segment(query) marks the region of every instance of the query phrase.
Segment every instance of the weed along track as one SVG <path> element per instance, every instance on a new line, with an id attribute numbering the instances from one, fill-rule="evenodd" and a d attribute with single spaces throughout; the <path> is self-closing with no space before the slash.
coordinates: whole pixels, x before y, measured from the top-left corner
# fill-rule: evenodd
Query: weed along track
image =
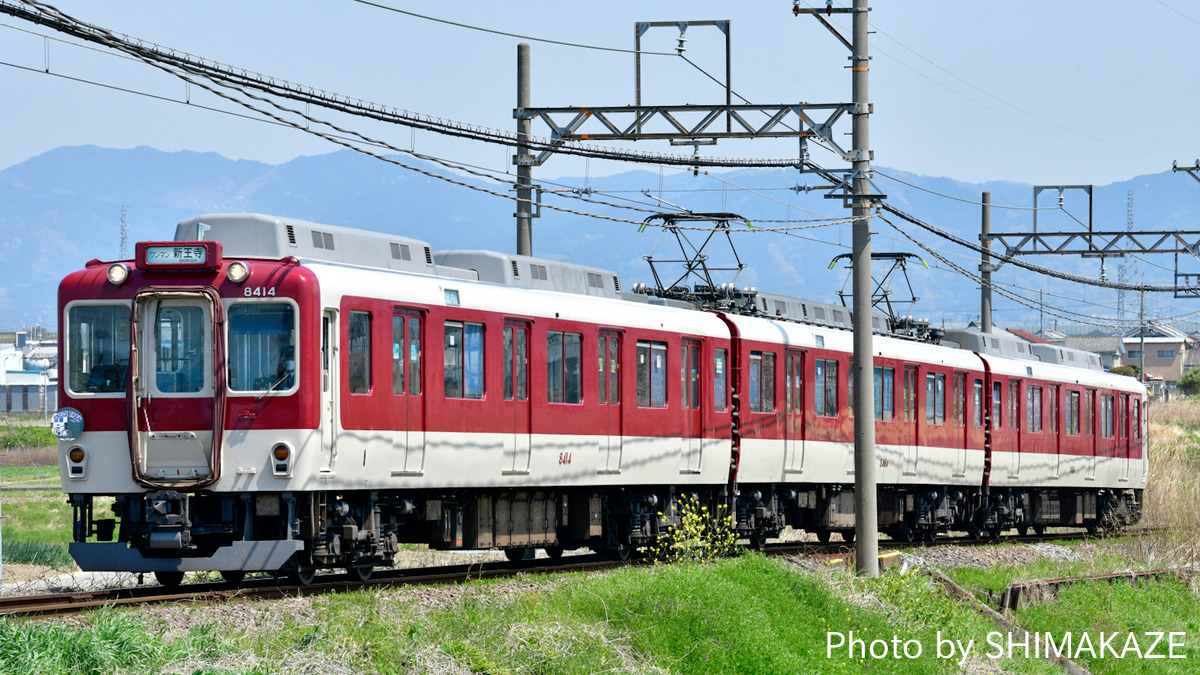
<path id="1" fill-rule="evenodd" d="M 0 599 L 0 616 L 35 617 L 77 613 L 97 608 L 165 603 L 212 604 L 244 599 L 273 599 L 306 595 L 341 593 L 370 588 L 386 588 L 415 585 L 445 585 L 466 583 L 472 580 L 505 578 L 525 574 L 601 571 L 615 568 L 623 563 L 600 555 L 579 555 L 557 560 L 545 559 L 513 562 L 503 561 L 376 571 L 370 580 L 359 580 L 348 574 L 316 575 L 311 584 L 300 585 L 283 577 L 264 577 L 248 579 L 236 584 L 225 582 L 197 582 L 171 588 L 155 585 L 103 590 L 5 597 Z M 767 545 L 763 550 L 766 555 L 822 557 L 830 561 L 847 561 L 852 554 L 845 543 L 808 543 L 780 542 Z M 1003 539 L 1000 543 L 1033 543 L 1082 540 L 1089 537 L 1085 532 L 1062 532 Z M 936 539 L 936 545 L 977 547 L 998 544 L 994 541 L 963 538 Z M 911 543 L 882 539 L 879 547 L 892 550 L 911 548 Z M 1125 531 L 1125 536 L 1140 536 L 1150 531 Z"/>
<path id="2" fill-rule="evenodd" d="M 460 565 L 380 571 L 369 581 L 361 581 L 348 574 L 317 575 L 309 585 L 296 585 L 275 577 L 247 579 L 237 584 L 209 582 L 186 584 L 170 589 L 158 585 L 82 592 L 18 596 L 0 598 L 0 616 L 37 617 L 76 613 L 103 607 L 132 606 L 167 603 L 213 604 L 245 599 L 275 599 L 307 595 L 341 593 L 370 588 L 386 588 L 417 585 L 444 585 L 459 584 L 480 579 L 498 579 L 533 573 L 584 572 L 612 569 L 622 563 L 592 555 L 581 555 L 558 561 L 520 562 L 492 562 L 475 565 Z"/>

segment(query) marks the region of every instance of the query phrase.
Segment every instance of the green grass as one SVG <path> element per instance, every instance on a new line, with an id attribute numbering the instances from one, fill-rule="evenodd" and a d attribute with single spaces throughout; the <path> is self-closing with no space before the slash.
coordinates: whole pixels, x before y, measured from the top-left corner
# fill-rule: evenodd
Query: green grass
<path id="1" fill-rule="evenodd" d="M 1062 588 L 1056 601 L 1045 603 L 1019 610 L 1016 614 L 1022 625 L 1031 631 L 1052 633 L 1060 640 L 1066 631 L 1072 631 L 1077 641 L 1080 632 L 1088 631 L 1098 654 L 1098 633 L 1121 632 L 1113 644 L 1119 654 L 1125 646 L 1128 632 L 1137 635 L 1142 649 L 1148 648 L 1150 640 L 1145 639 L 1144 632 L 1187 632 L 1183 649 L 1176 649 L 1176 654 L 1185 655 L 1186 659 L 1149 660 L 1136 658 L 1131 650 L 1124 659 L 1113 659 L 1111 653 L 1105 653 L 1107 658 L 1092 658 L 1086 653 L 1078 662 L 1097 675 L 1119 675 L 1149 673 L 1196 673 L 1200 650 L 1195 636 L 1200 629 L 1200 596 L 1187 584 L 1174 579 L 1143 580 L 1136 586 L 1122 582 L 1113 583 L 1101 582 L 1074 584 Z M 1156 650 L 1160 654 L 1167 654 L 1166 637 Z"/>
<path id="2" fill-rule="evenodd" d="M 1112 573 L 1136 569 L 1150 569 L 1155 566 L 1145 560 L 1123 555 L 1121 548 L 1113 545 L 1123 543 L 1136 543 L 1135 539 L 1111 539 L 1106 549 L 1092 552 L 1085 562 L 1074 562 L 1043 559 L 1020 565 L 995 565 L 987 569 L 969 568 L 945 569 L 946 574 L 964 588 L 984 594 L 989 592 L 998 593 L 1015 582 L 1039 579 L 1047 579 Z M 1160 560 L 1156 566 L 1162 566 Z"/>
<path id="3" fill-rule="evenodd" d="M 51 433 L 50 428 L 46 426 L 22 424 L 16 422 L 6 423 L 0 422 L 0 449 L 47 447 L 57 447 L 57 438 Z"/>
<path id="4" fill-rule="evenodd" d="M 14 541 L 67 543 L 72 540 L 71 526 L 72 510 L 63 493 L 57 487 L 45 490 L 25 490 L 4 492 L 0 509 L 3 516 L 2 525 L 5 542 Z M 97 503 L 97 514 L 103 513 L 103 508 Z"/>
<path id="5" fill-rule="evenodd" d="M 60 478 L 58 465 L 52 466 L 6 466 L 0 467 L 0 485 L 27 485 L 48 484 L 59 485 Z"/>
<path id="6" fill-rule="evenodd" d="M 460 587 L 359 592 L 313 598 L 308 609 L 252 603 L 240 609 L 240 628 L 223 619 L 220 608 L 187 608 L 179 618 L 111 612 L 89 615 L 88 625 L 78 630 L 45 622 L 0 622 L 0 672 L 153 672 L 169 665 L 182 672 L 374 672 L 383 674 L 465 672 L 497 674 L 691 673 L 954 673 L 960 670 L 955 661 L 936 658 L 935 630 L 950 630 L 961 640 L 989 627 L 972 612 L 943 597 L 925 576 L 889 574 L 873 581 L 805 574 L 785 563 L 753 554 L 708 564 L 627 568 L 599 576 L 581 574 L 468 584 Z M 826 638 L 829 630 L 848 632 L 871 639 L 918 639 L 924 646 L 924 657 L 914 660 L 862 660 L 839 653 L 826 658 Z M 1054 673 L 1045 663 L 1021 661 L 1013 672 Z M 180 625 L 191 626 L 186 635 L 175 632 Z M 434 594 L 433 599 L 413 600 L 424 594 Z"/>
<path id="7" fill-rule="evenodd" d="M 3 563 L 8 564 L 18 564 L 39 565 L 53 568 L 59 570 L 68 570 L 74 566 L 74 561 L 69 554 L 67 544 L 59 542 L 35 542 L 6 539 L 3 543 Z"/>

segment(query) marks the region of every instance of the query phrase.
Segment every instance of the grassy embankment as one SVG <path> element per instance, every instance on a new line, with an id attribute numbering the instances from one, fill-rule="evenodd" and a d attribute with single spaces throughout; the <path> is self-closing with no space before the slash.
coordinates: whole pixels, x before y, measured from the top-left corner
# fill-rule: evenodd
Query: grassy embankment
<path id="1" fill-rule="evenodd" d="M 807 573 L 785 563 L 751 555 L 710 564 L 629 568 L 601 576 L 573 575 L 508 582 L 480 582 L 456 588 L 397 592 L 375 591 L 317 598 L 284 608 L 266 602 L 236 609 L 184 608 L 145 614 L 112 611 L 89 614 L 83 627 L 0 621 L 0 672 L 98 672 L 163 670 L 212 673 L 336 672 L 499 673 L 669 672 L 674 673 L 962 673 L 957 659 L 937 658 L 937 632 L 959 641 L 975 640 L 975 667 L 1023 673 L 1055 673 L 1058 669 L 1038 659 L 980 660 L 986 637 L 996 626 L 947 597 L 925 575 L 888 573 L 878 580 L 858 579 L 844 572 Z M 1196 533 L 1179 526 L 1195 524 L 1200 495 L 1192 478 L 1200 467 L 1200 404 L 1161 405 L 1151 410 L 1152 472 L 1145 522 L 1177 526 L 1149 540 L 1119 540 L 1085 563 L 1040 562 L 1022 567 L 951 571 L 959 582 L 983 595 L 1017 580 L 1155 567 L 1194 560 Z M 1195 590 L 1185 581 L 1167 580 L 1139 586 L 1090 584 L 1065 589 L 1057 601 L 1018 611 L 1014 619 L 1037 632 L 1188 631 L 1190 644 L 1196 642 L 1200 608 Z M 827 632 L 850 632 L 868 640 L 918 640 L 923 648 L 920 659 L 851 659 L 843 647 L 827 659 Z M 1193 644 L 1185 661 L 1080 659 L 1095 673 L 1194 672 L 1199 653 Z M 65 542 L 66 505 L 51 520 L 61 518 Z"/>
<path id="2" fill-rule="evenodd" d="M 1041 562 L 1020 567 L 998 566 L 986 570 L 960 569 L 950 571 L 955 580 L 984 599 L 1017 581 L 1108 573 L 1134 569 L 1166 569 L 1200 563 L 1200 466 L 1200 400 L 1152 404 L 1149 410 L 1150 432 L 1150 471 L 1145 497 L 1143 525 L 1165 528 L 1149 536 L 1136 539 L 1118 539 L 1107 543 L 1103 552 L 1083 562 Z M 1089 631 L 1093 639 L 1101 633 L 1119 632 L 1115 650 L 1122 654 L 1130 632 L 1137 636 L 1142 650 L 1149 645 L 1145 632 L 1186 632 L 1185 647 L 1175 651 L 1187 659 L 1137 659 L 1135 651 L 1126 652 L 1126 658 L 1115 659 L 1110 652 L 1097 659 L 1085 652 L 1077 661 L 1097 675 L 1123 675 L 1127 673 L 1200 673 L 1200 597 L 1195 576 L 1190 573 L 1142 582 L 1138 584 L 1098 582 L 1064 586 L 1056 600 L 1015 611 L 1013 618 L 1029 631 L 1052 634 L 1061 640 L 1069 630 L 1078 644 L 1080 632 Z M 1158 646 L 1157 654 L 1165 653 L 1166 642 Z M 1074 548 L 1094 547 L 1088 543 Z"/>
<path id="3" fill-rule="evenodd" d="M 782 561 L 751 554 L 710 564 L 626 568 L 600 577 L 580 574 L 505 582 L 482 582 L 435 590 L 371 591 L 291 601 L 287 608 L 264 602 L 238 608 L 176 608 L 140 615 L 129 612 L 101 612 L 88 615 L 82 628 L 0 620 L 0 671 L 41 673 L 163 670 L 212 673 L 340 672 L 417 673 L 961 673 L 956 660 L 936 658 L 936 630 L 953 630 L 953 638 L 981 640 L 992 625 L 961 605 L 942 596 L 924 575 L 888 575 L 874 582 L 839 580 L 802 572 Z M 923 647 L 921 658 L 851 659 L 843 648 L 826 657 L 827 631 L 853 631 L 869 640 L 919 640 Z M 1016 673 L 1052 673 L 1056 670 L 1037 660 L 1007 661 Z"/>
<path id="4" fill-rule="evenodd" d="M 48 427 L 40 426 L 41 420 L 29 421 L 12 419 L 0 422 L 0 505 L 3 542 L 3 562 L 11 564 L 37 564 L 66 570 L 74 566 L 67 552 L 67 544 L 71 539 L 70 527 L 71 511 L 61 491 L 58 472 L 56 442 Z M 12 485 L 31 486 L 46 485 L 46 490 L 3 490 Z"/>

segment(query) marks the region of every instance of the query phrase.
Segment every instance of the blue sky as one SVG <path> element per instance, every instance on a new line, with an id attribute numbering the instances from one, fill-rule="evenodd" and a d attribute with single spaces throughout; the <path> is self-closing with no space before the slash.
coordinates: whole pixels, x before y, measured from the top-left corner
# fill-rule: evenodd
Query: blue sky
<path id="1" fill-rule="evenodd" d="M 922 2 L 876 2 L 872 12 L 872 146 L 878 164 L 969 181 L 1006 180 L 1044 184 L 1105 183 L 1169 169 L 1173 159 L 1190 165 L 1200 154 L 1200 128 L 1195 122 L 1200 94 L 1191 72 L 1200 59 L 1200 6 L 1180 0 L 1153 0 L 978 3 L 929 0 Z M 57 0 L 56 6 L 82 20 L 230 64 L 390 105 L 481 125 L 512 129 L 517 39 L 476 32 L 385 11 L 348 0 L 213 0 L 198 2 Z M 631 49 L 635 21 L 726 19 L 732 21 L 734 90 L 756 103 L 842 101 L 850 98 L 847 50 L 810 17 L 793 18 L 791 0 L 567 3 L 444 3 L 379 0 L 410 11 L 492 29 L 585 44 Z M 0 65 L 0 122 L 7 133 L 0 150 L 0 169 L 58 146 L 89 144 L 119 148 L 147 145 L 166 150 L 189 149 L 275 163 L 336 148 L 299 132 Z M 228 108 L 215 98 L 145 66 L 0 26 L 0 61 L 183 100 Z M 533 105 L 621 105 L 633 103 L 633 56 L 533 42 Z M 723 90 L 674 55 L 643 58 L 643 100 L 648 103 L 711 103 L 723 100 Z M 502 148 L 356 122 L 356 128 L 399 145 L 496 169 L 508 165 Z M 696 27 L 689 31 L 687 56 L 718 77 L 723 77 L 724 39 L 716 29 Z M 794 141 L 730 142 L 704 152 L 726 156 L 794 157 Z M 605 174 L 629 169 L 626 165 L 557 158 L 536 171 L 546 176 Z M 644 37 L 643 49 L 673 53 L 677 32 L 662 27 Z M 45 33 L 46 29 L 0 16 L 0 23 Z M 665 145 L 644 142 L 636 149 L 670 151 Z M 833 157 L 814 153 L 815 160 L 834 165 Z M 848 19 L 834 18 L 848 36 Z"/>

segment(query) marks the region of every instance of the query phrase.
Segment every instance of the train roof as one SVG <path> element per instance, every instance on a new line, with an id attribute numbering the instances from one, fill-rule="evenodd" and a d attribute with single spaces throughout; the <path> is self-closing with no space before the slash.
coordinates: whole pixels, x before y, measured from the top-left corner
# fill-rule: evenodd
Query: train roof
<path id="1" fill-rule="evenodd" d="M 807 324 L 815 330 L 794 333 L 806 341 L 831 334 L 818 328 L 852 331 L 852 308 L 725 285 L 721 287 L 655 289 L 640 283 L 624 290 L 617 274 L 607 269 L 553 260 L 481 250 L 434 251 L 429 243 L 410 237 L 260 214 L 207 214 L 184 220 L 176 228 L 175 241 L 221 241 L 224 256 L 272 259 L 292 257 L 305 261 L 407 272 L 446 278 L 477 281 L 532 290 L 568 293 L 678 309 L 710 310 L 771 320 L 772 325 Z M 1032 344 L 1015 336 L 967 330 L 940 331 L 910 317 L 895 321 L 873 311 L 872 328 L 875 333 L 912 344 L 929 343 L 958 348 L 992 356 L 1103 371 L 1099 357 L 1089 352 L 1052 345 Z"/>

